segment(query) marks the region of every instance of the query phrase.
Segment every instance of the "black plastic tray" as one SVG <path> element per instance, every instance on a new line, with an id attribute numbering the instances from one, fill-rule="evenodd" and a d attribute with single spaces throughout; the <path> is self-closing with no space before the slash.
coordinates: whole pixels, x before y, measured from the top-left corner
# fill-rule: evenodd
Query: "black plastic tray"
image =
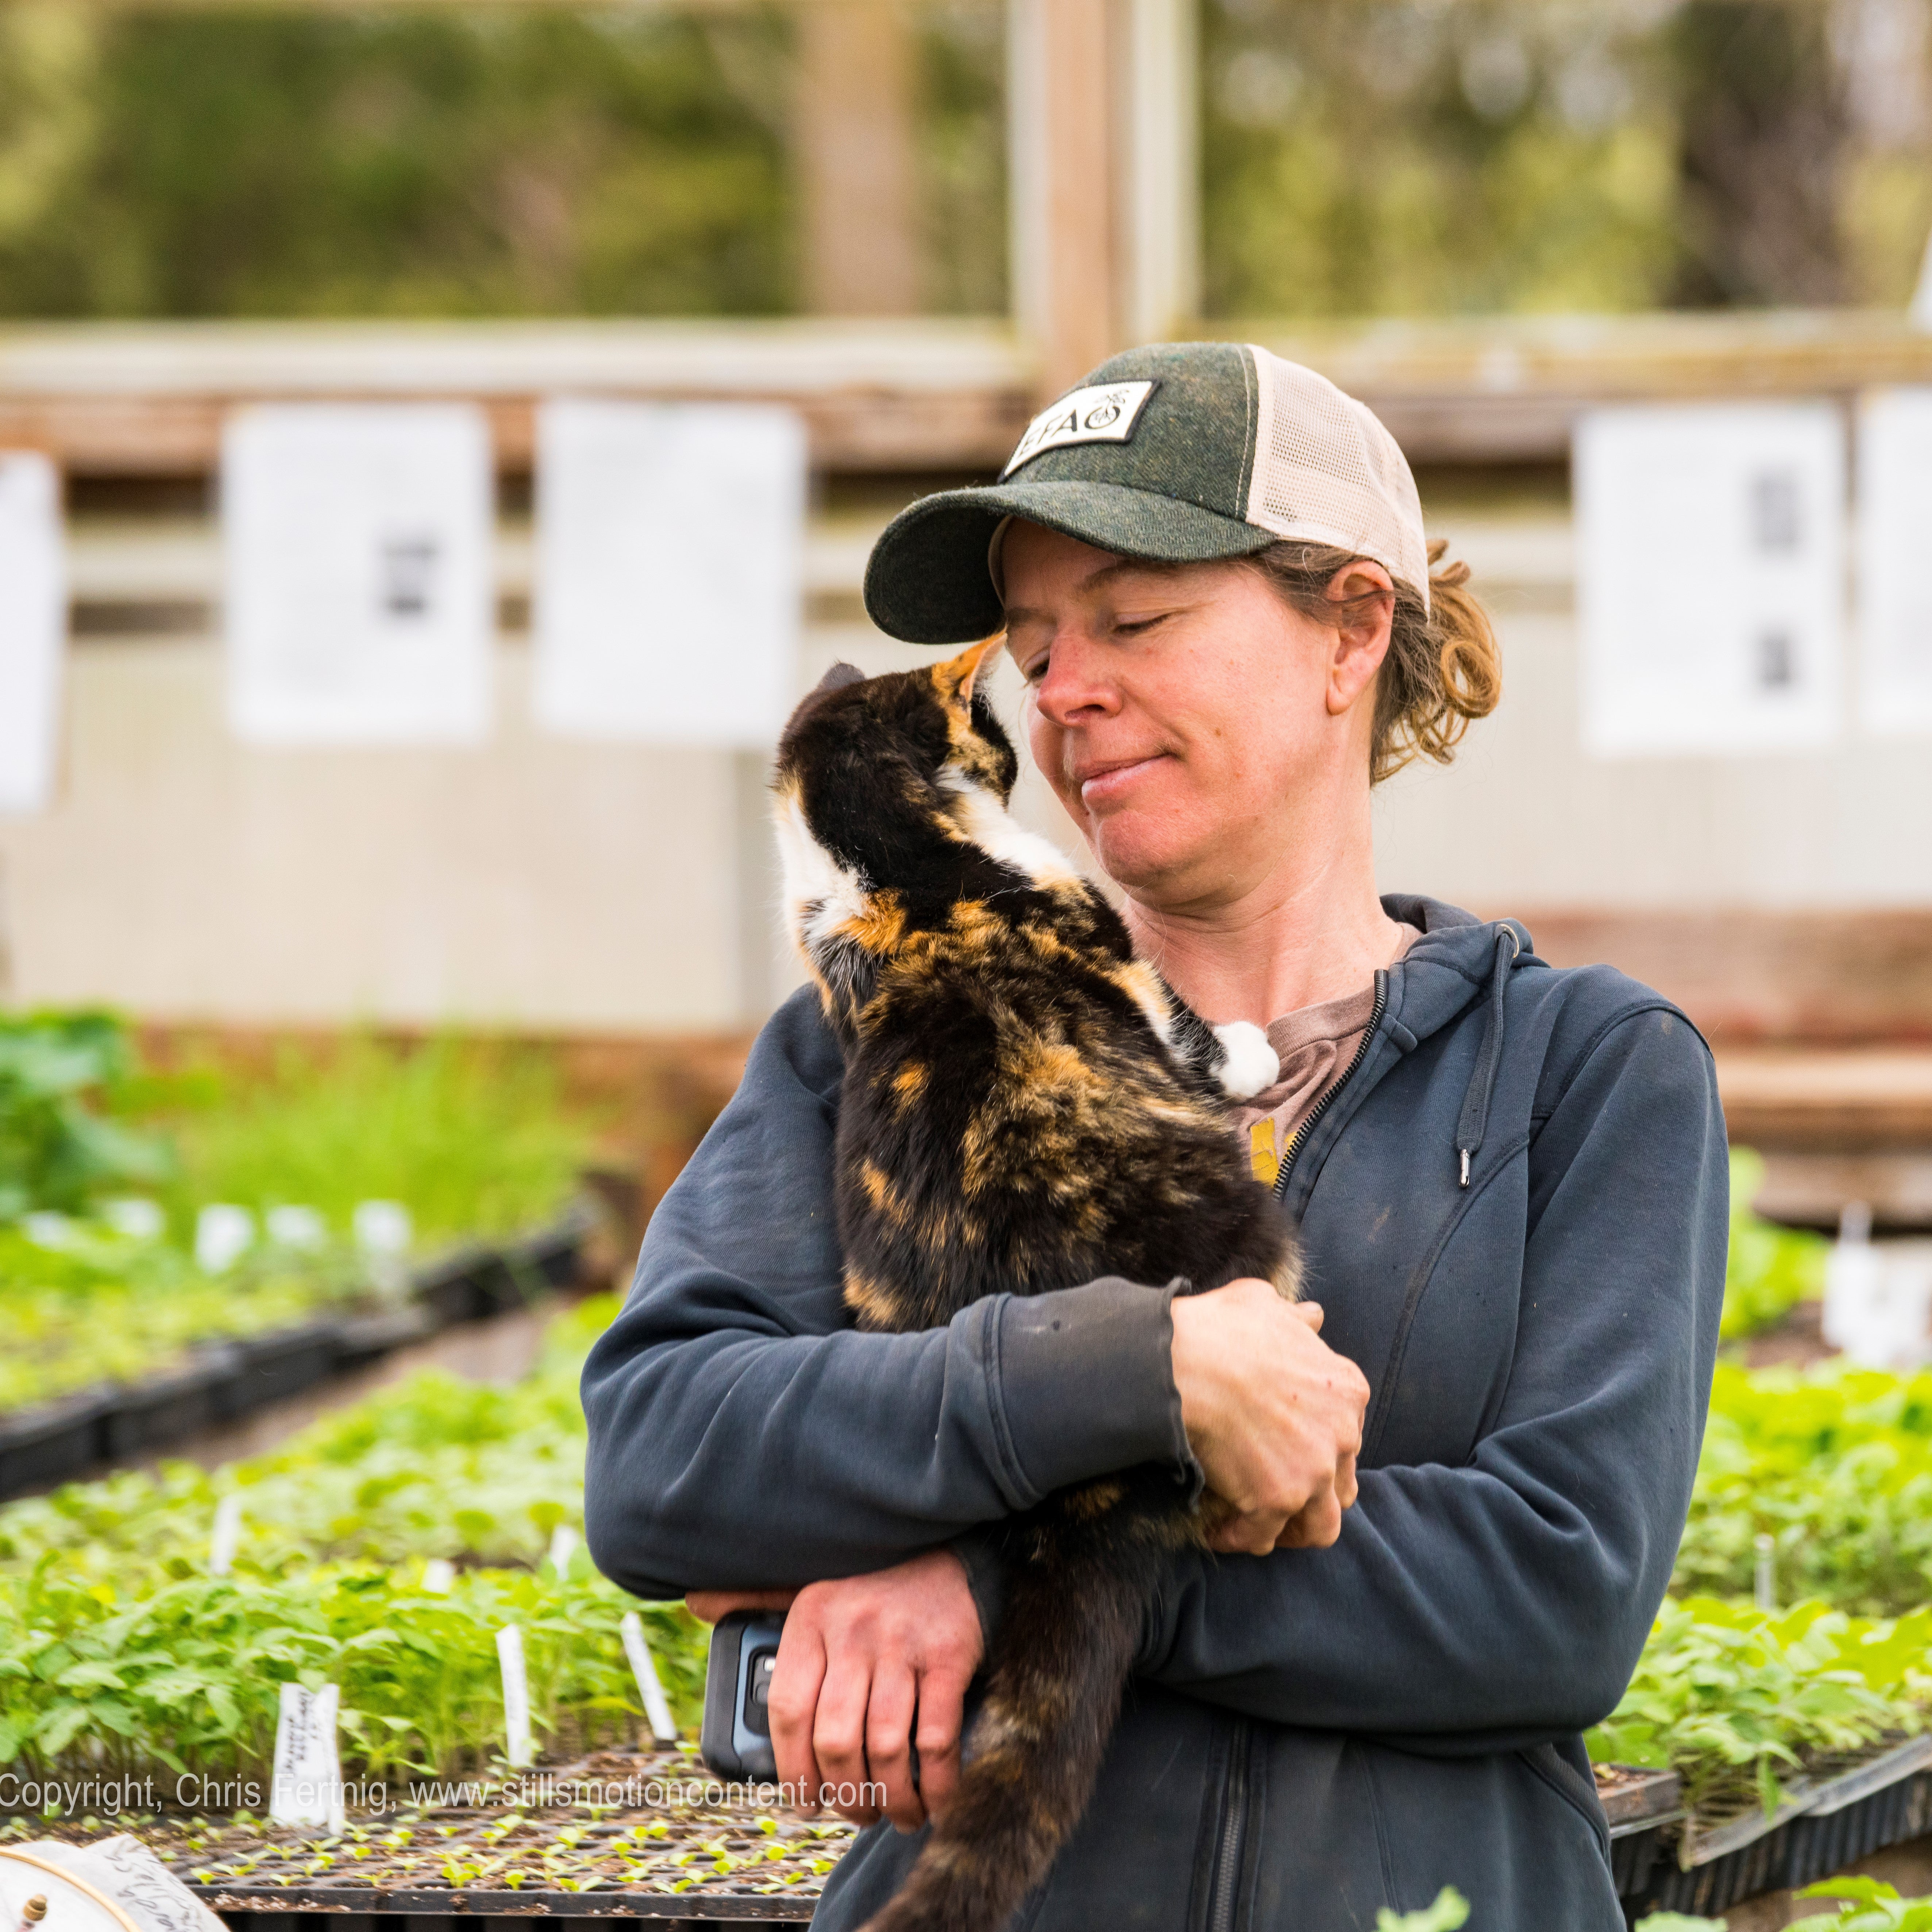
<path id="1" fill-rule="evenodd" d="M 1826 1779 L 1790 1780 L 1782 1804 L 1768 1818 L 1756 1812 L 1692 1838 L 1688 1866 L 1683 1866 L 1676 1820 L 1664 1818 L 1612 1831 L 1612 1856 L 1620 1898 L 1630 1922 L 1654 1911 L 1715 1917 L 1738 1902 L 1765 1892 L 1801 1887 L 1842 1870 L 1855 1860 L 1932 1831 L 1932 1736 L 1893 1744 L 1859 1765 Z"/>
<path id="2" fill-rule="evenodd" d="M 103 1419 L 121 1391 L 94 1389 L 80 1391 L 34 1408 L 0 1416 L 0 1495 L 57 1484 L 77 1475 L 100 1458 Z"/>
<path id="3" fill-rule="evenodd" d="M 99 1454 L 109 1460 L 130 1460 L 144 1450 L 215 1425 L 230 1414 L 227 1393 L 242 1370 L 241 1350 L 233 1344 L 214 1344 L 196 1349 L 188 1366 L 154 1376 L 117 1390 L 101 1414 Z"/>
<path id="4" fill-rule="evenodd" d="M 627 1919 L 648 1920 L 661 1929 L 667 1920 L 691 1928 L 751 1922 L 808 1923 L 819 1894 L 693 1899 L 670 1893 L 596 1890 L 590 1892 L 383 1891 L 367 1887 L 264 1888 L 191 1885 L 188 1887 L 237 1932 L 262 1932 L 290 1914 L 328 1913 L 332 1927 L 342 1925 L 341 1914 L 374 1921 L 393 1916 L 403 1918 L 412 1932 L 446 1932 L 446 1926 L 481 1917 L 539 1917 L 586 1924 Z"/>
<path id="5" fill-rule="evenodd" d="M 242 1339 L 235 1345 L 238 1361 L 236 1372 L 220 1390 L 222 1420 L 250 1414 L 269 1403 L 304 1391 L 334 1373 L 340 1354 L 340 1321 L 326 1318 Z"/>
<path id="6" fill-rule="evenodd" d="M 258 1409 L 447 1327 L 521 1306 L 547 1288 L 565 1285 L 577 1278 L 583 1244 L 595 1222 L 594 1210 L 574 1206 L 549 1227 L 500 1246 L 472 1245 L 415 1271 L 409 1300 L 399 1308 L 367 1315 L 320 1319 L 198 1349 L 187 1365 L 130 1384 L 103 1385 L 0 1417 L 0 1499 L 46 1490 Z"/>

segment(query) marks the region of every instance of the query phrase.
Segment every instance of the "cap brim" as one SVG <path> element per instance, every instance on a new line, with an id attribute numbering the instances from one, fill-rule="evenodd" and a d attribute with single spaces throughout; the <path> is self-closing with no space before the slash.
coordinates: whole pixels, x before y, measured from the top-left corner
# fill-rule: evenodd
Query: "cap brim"
<path id="1" fill-rule="evenodd" d="M 900 514 L 880 536 L 868 560 L 863 590 L 866 611 L 880 630 L 904 641 L 934 644 L 961 644 L 988 636 L 1004 626 L 1004 611 L 989 573 L 988 552 L 994 529 L 1007 515 L 1030 521 L 1116 554 L 1166 562 L 1198 562 L 1251 554 L 1276 540 L 1268 530 L 1170 496 L 1114 484 L 1070 480 L 1024 482 L 948 491 L 921 499 Z"/>

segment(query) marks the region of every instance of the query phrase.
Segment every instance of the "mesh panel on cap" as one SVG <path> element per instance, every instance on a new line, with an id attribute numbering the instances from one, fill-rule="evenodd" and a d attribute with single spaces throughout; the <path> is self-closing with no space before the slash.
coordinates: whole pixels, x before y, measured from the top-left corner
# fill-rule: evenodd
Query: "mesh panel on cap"
<path id="1" fill-rule="evenodd" d="M 1373 559 L 1429 601 L 1428 564 L 1418 494 L 1407 462 L 1392 436 L 1372 412 L 1316 373 L 1250 344 L 1258 378 L 1258 423 L 1246 520 L 1280 537 L 1330 544 Z"/>

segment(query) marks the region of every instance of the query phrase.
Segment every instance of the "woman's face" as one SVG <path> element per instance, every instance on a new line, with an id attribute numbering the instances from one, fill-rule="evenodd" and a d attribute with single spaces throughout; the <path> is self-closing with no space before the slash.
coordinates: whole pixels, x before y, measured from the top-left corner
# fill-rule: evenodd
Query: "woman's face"
<path id="1" fill-rule="evenodd" d="M 1324 627 L 1290 609 L 1258 572 L 1238 562 L 1154 567 L 1119 557 L 1034 524 L 1009 525 L 1001 554 L 1010 652 L 1027 681 L 1026 725 L 1034 759 L 1108 873 L 1144 904 L 1176 910 L 1227 904 L 1259 886 L 1280 862 L 1286 843 L 1323 836 L 1338 808 L 1360 811 L 1366 802 L 1373 675 L 1388 643 L 1387 616 L 1364 633 Z M 1350 566 L 1351 591 L 1389 584 L 1378 565 Z"/>

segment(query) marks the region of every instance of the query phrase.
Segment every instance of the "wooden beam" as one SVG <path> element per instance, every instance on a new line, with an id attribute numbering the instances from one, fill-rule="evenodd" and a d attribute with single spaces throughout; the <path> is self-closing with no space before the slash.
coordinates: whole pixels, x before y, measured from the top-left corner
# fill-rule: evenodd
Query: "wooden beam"
<path id="1" fill-rule="evenodd" d="M 1216 336 L 1258 341 L 1287 358 L 1316 368 L 1376 410 L 1414 460 L 1486 463 L 1567 460 L 1571 429 L 1582 410 L 1608 404 L 1825 397 L 1847 400 L 1869 386 L 1932 382 L 1932 338 L 1896 310 L 1829 310 L 1715 312 L 1601 316 L 1492 317 L 1414 322 L 1216 325 Z"/>
<path id="2" fill-rule="evenodd" d="M 176 474 L 212 465 L 224 410 L 253 398 L 472 397 L 492 408 L 506 466 L 527 464 L 533 403 L 549 393 L 776 399 L 800 408 L 811 429 L 815 462 L 831 470 L 997 470 L 1048 382 L 1024 334 L 997 321 L 798 320 L 783 321 L 388 323 L 175 322 L 12 326 L 0 328 L 0 447 L 43 447 L 82 473 Z M 1932 382 L 1932 339 L 1892 312 L 1836 311 L 1284 327 L 1256 324 L 1215 332 L 1258 341 L 1318 369 L 1378 410 L 1415 462 L 1562 461 L 1576 413 L 1604 403 L 1820 396 L 1848 400 L 1870 386 Z M 1106 352 L 1094 337 L 1063 340 L 1057 380 L 1070 382 Z"/>
<path id="3" fill-rule="evenodd" d="M 1730 1048 L 1932 1044 L 1932 908 L 1771 910 L 1746 908 L 1532 909 L 1516 912 L 1532 934 L 1538 955 L 1560 966 L 1608 963 L 1671 998 L 1712 1040 Z"/>
<path id="4" fill-rule="evenodd" d="M 0 328 L 0 447 L 43 448 L 74 474 L 163 475 L 208 472 L 217 463 L 223 417 L 230 408 L 251 400 L 472 399 L 490 412 L 500 467 L 524 470 L 532 462 L 536 404 L 548 394 L 776 401 L 797 408 L 806 422 L 815 466 L 830 471 L 994 470 L 1010 452 L 1032 409 L 1031 362 L 1003 325 L 941 322 L 848 325 L 804 321 L 771 323 L 123 324 Z"/>
<path id="5" fill-rule="evenodd" d="M 1117 42 L 1109 0 L 1009 0 L 1008 110 L 1015 317 L 1023 332 L 1039 346 L 1042 394 L 1058 394 L 1120 345 L 1118 232 L 1120 219 L 1115 142 Z"/>
<path id="6" fill-rule="evenodd" d="M 796 20 L 798 68 L 796 160 L 803 214 L 802 246 L 806 306 L 816 314 L 892 316 L 916 314 L 920 305 L 922 250 L 918 217 L 914 132 L 917 51 L 902 0 L 823 0 L 800 8 Z"/>

